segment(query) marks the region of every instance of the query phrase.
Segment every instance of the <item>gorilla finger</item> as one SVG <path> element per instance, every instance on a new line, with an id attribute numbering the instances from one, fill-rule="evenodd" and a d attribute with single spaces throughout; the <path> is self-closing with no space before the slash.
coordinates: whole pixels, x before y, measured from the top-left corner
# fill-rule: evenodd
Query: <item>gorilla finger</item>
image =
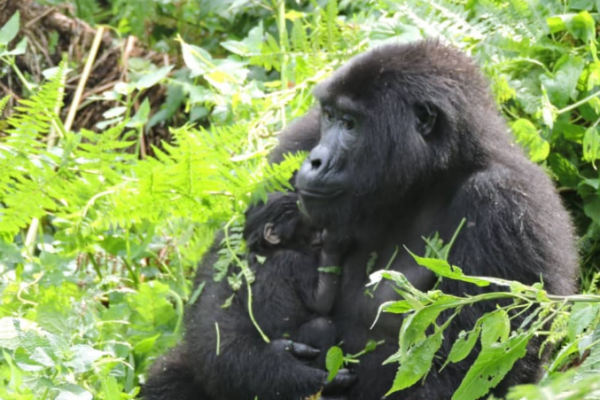
<path id="1" fill-rule="evenodd" d="M 339 392 L 349 388 L 355 383 L 356 379 L 356 375 L 347 369 L 340 369 L 333 380 L 325 383 L 324 389 L 324 393 Z"/>
<path id="2" fill-rule="evenodd" d="M 300 343 L 292 342 L 290 348 L 290 352 L 295 356 L 299 358 L 308 359 L 314 359 L 320 354 L 320 350 L 312 347 L 305 344 Z"/>

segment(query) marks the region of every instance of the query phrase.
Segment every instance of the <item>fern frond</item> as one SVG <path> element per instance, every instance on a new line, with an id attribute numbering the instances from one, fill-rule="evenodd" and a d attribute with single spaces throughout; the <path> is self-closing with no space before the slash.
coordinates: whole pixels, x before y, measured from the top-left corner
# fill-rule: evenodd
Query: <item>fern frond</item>
<path id="1" fill-rule="evenodd" d="M 4 110 L 10 99 L 10 95 L 8 95 L 0 99 L 0 115 L 2 115 L 2 113 Z"/>

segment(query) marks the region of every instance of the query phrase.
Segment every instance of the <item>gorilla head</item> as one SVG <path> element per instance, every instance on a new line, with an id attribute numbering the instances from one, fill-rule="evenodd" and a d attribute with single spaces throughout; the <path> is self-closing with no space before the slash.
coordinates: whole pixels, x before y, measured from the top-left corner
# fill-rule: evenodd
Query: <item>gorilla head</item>
<path id="1" fill-rule="evenodd" d="M 246 210 L 246 220 L 243 235 L 249 249 L 254 252 L 264 253 L 281 248 L 293 249 L 297 248 L 304 249 L 320 239 L 319 233 L 311 229 L 307 218 L 298 207 L 298 196 L 294 193 L 283 193 L 278 192 L 269 194 L 266 202 L 253 205 Z"/>
<path id="2" fill-rule="evenodd" d="M 482 121 L 482 116 L 489 115 L 489 108 L 493 109 L 484 79 L 470 59 L 458 51 L 434 41 L 426 41 L 411 45 L 389 45 L 377 48 L 356 57 L 315 88 L 314 94 L 320 102 L 321 124 L 321 137 L 298 173 L 296 181 L 304 206 L 314 223 L 327 227 L 354 224 L 380 209 L 416 201 L 414 197 L 420 187 L 425 188 L 433 184 L 450 184 L 484 163 L 482 147 L 492 145 L 481 139 L 482 122 L 489 125 L 502 122 Z M 485 99 L 484 104 L 470 104 L 474 99 Z M 479 115 L 478 110 L 487 110 Z"/>

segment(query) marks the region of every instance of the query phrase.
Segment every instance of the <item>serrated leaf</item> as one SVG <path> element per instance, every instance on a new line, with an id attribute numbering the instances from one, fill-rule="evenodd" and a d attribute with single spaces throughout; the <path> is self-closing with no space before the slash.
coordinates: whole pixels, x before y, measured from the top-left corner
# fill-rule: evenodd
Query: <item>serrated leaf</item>
<path id="1" fill-rule="evenodd" d="M 404 318 L 400 332 L 400 348 L 399 352 L 403 358 L 407 353 L 410 347 L 423 340 L 427 328 L 436 320 L 439 315 L 445 308 L 441 307 L 427 307 L 429 308 L 424 308 Z M 388 363 L 395 360 L 390 360 L 389 358 L 383 363 Z"/>
<path id="2" fill-rule="evenodd" d="M 575 377 L 575 381 L 583 379 L 590 376 L 596 376 L 600 375 L 600 345 L 596 344 L 591 350 L 589 355 L 579 367 Z"/>
<path id="3" fill-rule="evenodd" d="M 565 55 L 556 62 L 553 76 L 542 75 L 540 78 L 544 87 L 547 91 L 549 98 L 554 105 L 560 108 L 566 106 L 570 99 L 576 99 L 577 95 L 577 84 L 585 64 L 582 58 L 571 55 Z"/>
<path id="4" fill-rule="evenodd" d="M 444 365 L 442 368 L 450 362 L 455 363 L 459 362 L 466 358 L 471 352 L 473 348 L 476 343 L 479 336 L 482 327 L 478 324 L 473 330 L 469 332 L 461 331 L 458 337 L 454 343 L 452 348 Z"/>
<path id="5" fill-rule="evenodd" d="M 600 135 L 596 127 L 590 127 L 585 131 L 583 139 L 583 160 L 593 163 L 600 157 Z"/>
<path id="6" fill-rule="evenodd" d="M 386 396 L 397 391 L 404 389 L 413 385 L 427 373 L 431 367 L 432 362 L 435 354 L 439 349 L 442 343 L 443 337 L 443 330 L 439 329 L 436 333 L 415 344 L 401 361 L 392 387 L 386 394 Z"/>
<path id="7" fill-rule="evenodd" d="M 474 400 L 482 398 L 489 390 L 497 385 L 513 367 L 514 363 L 525 355 L 527 346 L 532 335 L 528 333 L 522 333 L 514 336 L 502 343 L 495 343 L 487 347 L 483 347 L 478 357 L 467 373 L 461 384 L 452 397 L 452 400 Z"/>
<path id="8" fill-rule="evenodd" d="M 596 303 L 575 303 L 571 309 L 569 317 L 568 328 L 568 336 L 570 341 L 573 341 L 590 326 L 590 324 L 594 323 L 600 310 L 600 304 Z"/>
<path id="9" fill-rule="evenodd" d="M 327 381 L 329 382 L 333 380 L 343 365 L 343 351 L 338 346 L 332 346 L 328 351 L 326 357 L 326 368 L 329 374 L 328 373 Z"/>
<path id="10" fill-rule="evenodd" d="M 489 282 L 485 280 L 467 276 L 463 274 L 462 270 L 456 266 L 451 266 L 447 261 L 439 259 L 427 258 L 420 257 L 409 251 L 409 252 L 418 264 L 429 269 L 439 276 L 446 277 L 455 280 L 459 280 L 472 283 L 482 287 L 489 286 Z"/>
<path id="11" fill-rule="evenodd" d="M 19 31 L 20 14 L 17 10 L 13 15 L 8 21 L 0 30 L 0 46 L 7 46 L 17 35 Z"/>
<path id="12" fill-rule="evenodd" d="M 511 124 L 512 130 L 518 143 L 525 148 L 528 153 L 530 159 L 534 162 L 540 162 L 546 159 L 550 152 L 550 144 L 540 136 L 535 126 L 528 119 L 518 119 Z"/>
<path id="13" fill-rule="evenodd" d="M 483 348 L 488 347 L 499 341 L 504 342 L 510 333 L 510 322 L 507 314 L 505 310 L 501 309 L 487 314 L 481 318 L 482 329 L 481 332 L 481 343 Z"/>

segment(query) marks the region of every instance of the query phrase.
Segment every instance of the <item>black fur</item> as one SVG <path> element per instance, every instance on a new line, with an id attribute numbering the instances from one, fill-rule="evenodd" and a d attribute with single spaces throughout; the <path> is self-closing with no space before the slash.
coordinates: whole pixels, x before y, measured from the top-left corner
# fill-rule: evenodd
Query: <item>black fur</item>
<path id="1" fill-rule="evenodd" d="M 225 309 L 221 308 L 233 291 L 225 284 L 209 286 L 199 301 L 189 312 L 188 330 L 185 342 L 153 366 L 143 392 L 144 399 L 255 399 L 290 399 L 297 394 L 305 397 L 317 393 L 325 382 L 325 357 L 328 349 L 335 344 L 336 333 L 333 323 L 327 316 L 335 298 L 338 275 L 318 272 L 319 267 L 339 263 L 339 258 L 322 250 L 322 233 L 312 228 L 298 207 L 298 195 L 275 193 L 269 195 L 267 203 L 250 207 L 247 211 L 243 235 L 249 251 L 248 262 L 256 277 L 256 283 L 252 285 L 253 315 L 261 328 L 273 341 L 270 345 L 263 342 L 249 319 L 247 293 L 244 286 L 235 296 L 231 305 Z M 312 377 L 311 385 L 300 382 L 294 387 L 277 384 L 278 376 L 300 380 L 303 376 L 293 376 L 291 371 L 267 371 L 258 381 L 249 381 L 243 377 L 248 374 L 249 359 L 259 368 L 271 355 L 284 365 L 290 362 L 291 353 L 304 357 L 303 362 L 298 362 L 298 371 L 304 371 Z M 203 364 L 193 362 L 199 354 L 206 359 Z M 220 380 L 225 376 L 230 376 L 232 381 L 225 385 Z M 265 229 L 267 223 L 273 226 L 268 238 Z M 216 343 L 217 323 L 221 344 Z"/>
<path id="2" fill-rule="evenodd" d="M 396 351 L 401 317 L 386 314 L 369 330 L 380 303 L 399 298 L 390 285 L 381 284 L 372 297 L 364 295 L 369 260 L 376 254 L 375 270 L 386 266 L 397 247 L 401 248 L 390 268 L 404 273 L 413 284 L 424 290 L 431 288 L 436 278 L 415 263 L 402 245 L 421 255 L 424 251 L 423 238 L 438 232 L 447 242 L 463 217 L 467 220 L 452 249 L 449 261 L 461 267 L 465 273 L 515 279 L 531 285 L 542 278 L 550 294 L 574 294 L 577 271 L 577 255 L 571 222 L 548 176 L 527 158 L 513 142 L 492 98 L 485 80 L 471 60 L 457 50 L 430 40 L 409 45 L 386 45 L 355 57 L 316 88 L 315 93 L 320 102 L 320 119 L 315 116 L 319 110 L 311 112 L 284 134 L 272 160 L 279 161 L 283 153 L 315 146 L 297 176 L 296 184 L 312 223 L 328 230 L 331 239 L 343 237 L 351 241 L 342 263 L 342 277 L 331 315 L 345 352 L 355 353 L 363 349 L 368 339 L 385 340 L 385 344 L 363 356 L 354 369 L 358 380 L 346 393 L 348 400 L 379 400 L 391 386 L 397 366 L 381 366 L 382 361 Z M 188 314 L 186 343 L 193 373 L 203 391 L 219 395 L 215 397 L 184 397 L 188 374 L 181 374 L 182 383 L 170 397 L 151 396 L 147 399 L 233 399 L 230 393 L 279 393 L 282 399 L 297 399 L 320 388 L 322 376 L 290 354 L 260 342 L 246 319 L 230 320 L 217 308 L 221 301 L 218 284 L 208 283 L 200 304 Z M 428 375 L 423 383 L 389 396 L 393 399 L 450 399 L 473 359 L 449 365 L 440 373 L 438 364 Z M 510 385 L 536 381 L 542 362 L 536 357 L 537 347 L 534 342 L 525 358 L 517 363 L 494 393 L 501 396 Z M 493 303 L 473 305 L 453 320 L 436 362 L 443 363 L 458 332 L 471 328 L 478 317 L 496 307 Z M 445 278 L 438 289 L 458 295 L 473 294 L 484 289 Z M 224 330 L 239 333 L 226 337 L 219 360 L 214 356 L 214 318 Z M 212 252 L 204 263 L 210 266 L 215 257 Z"/>

